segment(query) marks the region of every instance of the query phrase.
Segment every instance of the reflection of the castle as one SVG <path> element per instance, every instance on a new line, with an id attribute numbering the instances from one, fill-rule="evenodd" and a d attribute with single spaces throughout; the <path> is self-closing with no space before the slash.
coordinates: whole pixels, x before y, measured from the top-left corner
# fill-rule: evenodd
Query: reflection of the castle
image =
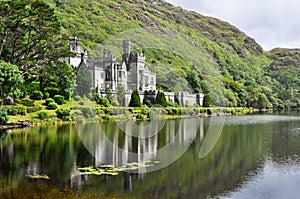
<path id="1" fill-rule="evenodd" d="M 94 154 L 95 157 L 94 166 L 97 167 L 104 164 L 112 164 L 116 166 L 121 166 L 133 162 L 138 162 L 138 163 L 151 160 L 157 160 L 158 150 L 170 143 L 174 144 L 179 147 L 192 142 L 195 137 L 194 135 L 198 132 L 200 133 L 200 139 L 202 139 L 204 135 L 203 124 L 198 122 L 202 122 L 204 120 L 192 119 L 178 121 L 172 120 L 166 122 L 159 120 L 148 123 L 142 123 L 139 127 L 134 123 L 126 122 L 117 124 L 121 129 L 109 138 L 106 137 L 105 133 L 100 134 L 94 148 L 95 153 Z M 70 187 L 80 190 L 82 185 L 86 184 L 88 179 L 88 175 L 81 176 L 78 171 L 76 164 L 75 164 L 70 177 Z M 132 174 L 124 172 L 124 187 L 125 191 L 131 191 L 131 180 Z M 137 145 L 133 143 L 133 136 L 132 136 L 123 132 L 131 132 L 133 131 L 138 132 L 139 137 L 136 139 Z M 145 176 L 146 168 L 139 168 L 139 171 L 135 175 L 142 179 Z M 120 139 L 120 134 L 123 134 L 123 139 Z M 163 137 L 159 137 L 161 133 L 163 133 Z"/>
<path id="2" fill-rule="evenodd" d="M 116 166 L 121 166 L 129 163 L 136 162 L 140 163 L 146 161 L 151 160 L 153 161 L 159 159 L 158 155 L 158 151 L 165 146 L 171 143 L 179 147 L 188 143 L 191 143 L 195 137 L 195 133 L 198 132 L 201 141 L 204 137 L 203 120 L 195 119 L 184 120 L 169 120 L 166 122 L 162 120 L 154 120 L 149 123 L 142 123 L 138 126 L 133 122 L 124 122 L 118 123 L 118 130 L 108 138 L 104 132 L 100 133 L 94 147 L 94 167 L 98 167 L 104 164 L 112 164 Z M 75 160 L 70 176 L 69 187 L 80 191 L 82 186 L 86 185 L 88 181 L 88 175 L 81 175 Z M 134 174 L 124 172 L 124 187 L 125 191 L 131 191 L 132 184 L 131 183 L 131 179 L 132 175 L 137 175 L 139 179 L 145 177 L 146 168 L 142 167 Z M 27 166 L 26 175 L 37 175 L 42 173 L 40 163 L 32 161 Z M 134 132 L 139 137 L 133 138 L 134 136 L 123 132 Z"/>

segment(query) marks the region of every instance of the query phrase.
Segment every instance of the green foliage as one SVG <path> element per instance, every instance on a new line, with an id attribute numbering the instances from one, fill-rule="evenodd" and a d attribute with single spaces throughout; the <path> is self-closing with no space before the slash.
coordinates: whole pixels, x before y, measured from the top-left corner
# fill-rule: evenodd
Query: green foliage
<path id="1" fill-rule="evenodd" d="M 92 118 L 96 116 L 96 109 L 91 107 L 85 107 L 81 109 L 82 112 L 84 117 L 88 118 Z"/>
<path id="2" fill-rule="evenodd" d="M 78 85 L 74 88 L 76 88 L 76 92 L 82 97 L 85 95 L 87 96 L 90 91 L 90 89 L 92 86 L 92 76 L 91 72 L 87 67 L 85 64 L 83 64 L 79 66 L 77 74 L 76 85 Z"/>
<path id="3" fill-rule="evenodd" d="M 164 93 L 160 91 L 159 91 L 157 95 L 155 100 L 155 104 L 158 104 L 164 107 L 167 107 L 168 106 L 168 102 L 167 101 Z"/>
<path id="4" fill-rule="evenodd" d="M 10 115 L 14 116 L 21 115 L 26 115 L 27 111 L 27 110 L 25 106 L 5 106 L 4 110 L 5 109 L 7 110 L 7 114 Z"/>
<path id="5" fill-rule="evenodd" d="M 9 95 L 14 95 L 16 92 L 17 94 L 17 88 L 22 82 L 23 84 L 23 78 L 17 66 L 9 63 L 3 62 L 5 61 L 0 60 L 0 85 L 1 91 L 0 93 L 2 97 L 5 97 Z M 1 1 L 0 4 L 1 6 Z M 0 22 L 1 24 L 1 19 Z"/>
<path id="6" fill-rule="evenodd" d="M 7 1 L 0 1 L 0 16 L 1 38 L 3 38 L 0 44 L 0 59 L 4 60 L 7 62 L 18 65 L 23 72 L 29 74 L 33 73 L 37 74 L 41 71 L 36 68 L 44 65 L 58 59 L 66 54 L 68 48 L 66 45 L 62 45 L 64 41 L 61 36 L 61 25 L 59 20 L 55 15 L 54 9 L 52 8 L 42 0 L 31 0 L 17 1 L 9 0 Z"/>
<path id="7" fill-rule="evenodd" d="M 57 110 L 56 111 L 57 117 L 64 120 L 65 118 L 70 116 L 70 109 L 59 109 Z"/>
<path id="8" fill-rule="evenodd" d="M 46 99 L 50 97 L 50 96 L 49 92 L 44 92 L 43 95 L 43 99 Z"/>
<path id="9" fill-rule="evenodd" d="M 118 84 L 117 87 L 117 91 L 118 91 L 117 95 L 117 99 L 119 103 L 120 106 L 125 106 L 125 101 L 124 103 L 125 96 L 126 92 L 125 94 L 125 89 L 123 85 L 122 84 Z"/>
<path id="10" fill-rule="evenodd" d="M 85 102 L 81 101 L 80 100 L 79 105 L 84 106 Z"/>
<path id="11" fill-rule="evenodd" d="M 47 112 L 43 111 L 42 111 L 38 113 L 38 116 L 40 120 L 44 120 L 49 118 L 49 116 Z"/>
<path id="12" fill-rule="evenodd" d="M 131 95 L 131 98 L 129 103 L 129 107 L 141 107 L 142 105 L 140 99 L 139 94 L 137 90 L 134 90 Z"/>
<path id="13" fill-rule="evenodd" d="M 31 94 L 30 98 L 34 100 L 39 100 L 43 99 L 43 93 L 40 91 L 35 91 Z"/>
<path id="14" fill-rule="evenodd" d="M 48 87 L 44 89 L 46 90 L 45 91 L 49 93 L 50 97 L 53 98 L 54 96 L 59 94 L 59 89 L 58 88 Z"/>
<path id="15" fill-rule="evenodd" d="M 27 107 L 27 113 L 31 113 L 39 111 L 43 109 L 43 107 L 41 106 L 36 106 L 32 107 Z"/>
<path id="16" fill-rule="evenodd" d="M 56 104 L 58 103 L 52 102 L 48 104 L 47 107 L 48 110 L 53 110 L 57 109 L 58 105 Z"/>
<path id="17" fill-rule="evenodd" d="M 45 105 L 47 106 L 51 103 L 55 102 L 54 99 L 51 98 L 47 98 L 45 101 Z"/>
<path id="18" fill-rule="evenodd" d="M 6 109 L 4 108 L 0 108 L 0 125 L 3 125 L 7 124 L 8 120 L 9 122 L 9 117 Z"/>
<path id="19" fill-rule="evenodd" d="M 96 103 L 105 107 L 110 107 L 111 106 L 109 100 L 106 98 L 102 98 L 98 93 L 95 95 L 95 99 Z"/>
<path id="20" fill-rule="evenodd" d="M 77 94 L 74 98 L 75 101 L 80 101 L 81 99 L 82 98 L 78 95 Z"/>
<path id="21" fill-rule="evenodd" d="M 149 107 L 153 106 L 152 105 L 152 102 L 148 99 L 146 100 L 144 100 L 144 104 Z"/>
<path id="22" fill-rule="evenodd" d="M 28 107 L 34 107 L 35 105 L 33 100 L 27 99 L 25 99 L 20 102 L 20 103 L 25 106 Z"/>
<path id="23" fill-rule="evenodd" d="M 210 94 L 205 94 L 204 96 L 203 103 L 203 107 L 212 107 L 212 104 Z"/>
<path id="24" fill-rule="evenodd" d="M 60 95 L 55 95 L 53 99 L 54 99 L 55 102 L 59 105 L 61 105 L 65 103 L 65 99 L 64 96 Z"/>

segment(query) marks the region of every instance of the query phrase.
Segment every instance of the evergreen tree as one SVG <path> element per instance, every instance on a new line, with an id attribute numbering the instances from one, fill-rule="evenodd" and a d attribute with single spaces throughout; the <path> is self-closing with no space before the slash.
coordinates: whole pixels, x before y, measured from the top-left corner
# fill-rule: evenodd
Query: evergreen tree
<path id="1" fill-rule="evenodd" d="M 89 91 L 90 93 L 90 89 L 92 86 L 92 76 L 91 72 L 87 67 L 85 64 L 81 64 L 78 69 L 77 76 L 76 84 L 77 86 L 75 87 L 78 94 L 82 97 L 85 95 L 88 95 Z"/>
<path id="2" fill-rule="evenodd" d="M 139 94 L 137 90 L 134 90 L 131 95 L 130 104 L 129 102 L 129 107 L 142 107 L 142 105 L 140 99 Z"/>
<path id="3" fill-rule="evenodd" d="M 158 104 L 164 107 L 167 107 L 168 106 L 168 102 L 167 101 L 164 93 L 159 91 L 157 95 L 155 100 L 155 104 Z"/>
<path id="4" fill-rule="evenodd" d="M 203 103 L 203 107 L 212 107 L 212 105 L 211 98 L 209 94 L 205 94 L 204 96 Z"/>

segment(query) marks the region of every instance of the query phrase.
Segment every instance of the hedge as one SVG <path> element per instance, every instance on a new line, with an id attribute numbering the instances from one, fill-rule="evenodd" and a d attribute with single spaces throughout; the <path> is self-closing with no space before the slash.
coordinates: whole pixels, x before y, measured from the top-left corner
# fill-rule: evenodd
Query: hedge
<path id="1" fill-rule="evenodd" d="M 7 110 L 7 114 L 10 115 L 14 116 L 19 115 L 26 115 L 27 111 L 25 106 L 5 106 L 4 109 Z"/>

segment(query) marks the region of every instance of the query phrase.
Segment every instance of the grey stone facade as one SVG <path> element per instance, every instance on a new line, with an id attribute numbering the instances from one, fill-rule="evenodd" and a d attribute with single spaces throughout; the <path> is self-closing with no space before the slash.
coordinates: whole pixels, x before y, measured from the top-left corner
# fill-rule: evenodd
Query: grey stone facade
<path id="1" fill-rule="evenodd" d="M 139 91 L 141 102 L 148 98 L 153 104 L 157 94 L 156 85 L 156 73 L 151 71 L 145 64 L 146 56 L 142 53 L 132 53 L 130 47 L 130 40 L 126 39 L 123 40 L 123 53 L 121 62 L 118 61 L 115 56 L 109 54 L 109 49 L 103 49 L 103 58 L 98 60 L 90 60 L 88 56 L 87 51 L 81 48 L 80 41 L 77 37 L 70 37 L 70 50 L 75 53 L 75 57 L 68 58 L 69 64 L 75 68 L 81 67 L 79 66 L 84 65 L 91 71 L 93 82 L 93 86 L 104 98 L 106 89 L 111 89 L 112 94 L 116 95 L 118 85 L 121 84 L 124 88 L 126 92 L 124 99 L 124 105 L 128 105 L 130 100 L 131 94 L 134 89 Z M 203 94 L 190 94 L 186 92 L 165 92 L 166 99 L 171 101 L 176 102 L 182 106 L 198 104 L 196 105 L 202 105 L 203 98 Z"/>
<path id="2" fill-rule="evenodd" d="M 123 42 L 123 53 L 121 62 L 118 61 L 115 56 L 109 54 L 108 48 L 103 50 L 103 59 L 99 60 L 88 60 L 88 56 L 86 51 L 81 48 L 79 39 L 73 36 L 70 40 L 70 50 L 76 53 L 75 57 L 69 59 L 69 64 L 75 68 L 80 67 L 80 64 L 84 64 L 92 71 L 93 77 L 93 86 L 99 90 L 100 92 L 110 88 L 112 92 L 117 91 L 117 87 L 120 83 L 127 91 L 131 91 L 136 89 L 140 92 L 148 91 L 152 90 L 156 91 L 156 73 L 152 72 L 145 64 L 145 55 L 142 53 L 132 53 L 130 50 L 130 40 L 126 39 Z"/>

